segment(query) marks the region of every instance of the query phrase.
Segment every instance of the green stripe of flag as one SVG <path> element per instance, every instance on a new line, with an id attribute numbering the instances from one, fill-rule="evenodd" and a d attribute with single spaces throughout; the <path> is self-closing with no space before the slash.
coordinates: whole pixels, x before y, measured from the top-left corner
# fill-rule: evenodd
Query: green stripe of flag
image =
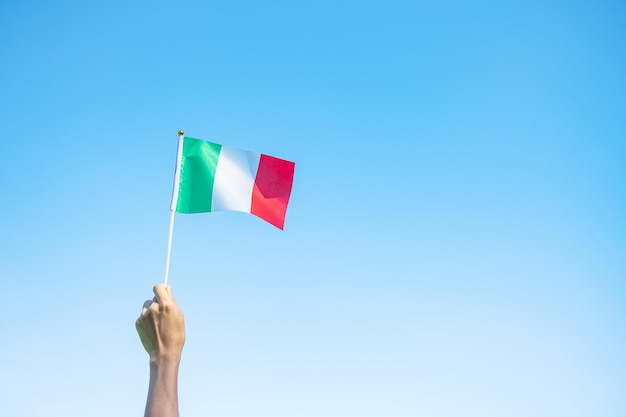
<path id="1" fill-rule="evenodd" d="M 221 145 L 197 139 L 185 137 L 180 164 L 180 174 L 178 195 L 176 211 L 182 213 L 194 213 L 207 212 L 211 211 L 211 207 L 213 188 L 217 164 L 221 149 Z"/>

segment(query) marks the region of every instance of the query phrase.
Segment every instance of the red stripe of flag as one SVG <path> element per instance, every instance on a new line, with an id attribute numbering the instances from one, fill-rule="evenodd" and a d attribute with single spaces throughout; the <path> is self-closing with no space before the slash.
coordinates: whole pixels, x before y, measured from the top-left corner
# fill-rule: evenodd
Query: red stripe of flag
<path id="1" fill-rule="evenodd" d="M 295 163 L 263 154 L 261 154 L 252 194 L 251 213 L 267 221 L 282 230 L 283 230 L 285 216 L 291 192 L 295 167 Z"/>

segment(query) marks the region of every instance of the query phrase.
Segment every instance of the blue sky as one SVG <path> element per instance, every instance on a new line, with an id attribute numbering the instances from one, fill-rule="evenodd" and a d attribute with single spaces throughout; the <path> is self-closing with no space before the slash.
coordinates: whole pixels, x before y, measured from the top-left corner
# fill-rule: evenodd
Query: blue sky
<path id="1" fill-rule="evenodd" d="M 625 4 L 617 1 L 436 2 L 140 2 L 1 2 L 0 7 L 0 120 L 3 130 L 0 176 L 3 191 L 0 252 L 3 294 L 0 306 L 0 414 L 8 416 L 142 416 L 148 377 L 147 359 L 133 325 L 154 284 L 162 281 L 177 132 L 296 161 L 295 181 L 284 232 L 241 212 L 176 216 L 170 284 L 186 316 L 187 340 L 180 375 L 181 416 L 252 416 L 615 416 L 625 416 L 626 356 L 626 53 Z"/>

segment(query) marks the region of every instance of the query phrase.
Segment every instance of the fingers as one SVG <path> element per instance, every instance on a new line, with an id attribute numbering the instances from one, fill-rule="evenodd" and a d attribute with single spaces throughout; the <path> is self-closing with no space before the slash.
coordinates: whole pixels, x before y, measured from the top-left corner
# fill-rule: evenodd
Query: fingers
<path id="1" fill-rule="evenodd" d="M 161 309 L 164 305 L 172 303 L 175 305 L 176 302 L 171 294 L 171 286 L 165 286 L 162 284 L 156 284 L 153 289 L 155 296 L 152 300 L 146 300 L 143 305 L 141 313 L 139 318 L 137 321 L 138 323 L 149 314 L 150 309 L 155 313 Z"/>
<path id="2" fill-rule="evenodd" d="M 168 293 L 170 300 L 175 304 L 177 304 L 175 299 L 173 295 L 172 294 L 172 290 L 171 286 L 167 286 L 166 289 Z"/>
<path id="3" fill-rule="evenodd" d="M 140 318 L 144 316 L 150 307 L 153 303 L 153 300 L 146 300 L 143 305 L 140 316 Z"/>
<path id="4" fill-rule="evenodd" d="M 145 317 L 149 310 L 153 309 L 155 311 L 159 309 L 161 305 L 172 303 L 176 303 L 171 294 L 171 286 L 166 286 L 163 284 L 156 284 L 153 289 L 155 296 L 152 300 L 146 300 L 143 305 L 141 313 L 138 321 Z"/>
<path id="5" fill-rule="evenodd" d="M 167 287 L 163 284 L 158 284 L 154 286 L 153 291 L 155 295 L 156 301 L 160 303 L 166 303 L 170 301 L 172 299 L 171 294 L 171 286 L 167 286 Z"/>

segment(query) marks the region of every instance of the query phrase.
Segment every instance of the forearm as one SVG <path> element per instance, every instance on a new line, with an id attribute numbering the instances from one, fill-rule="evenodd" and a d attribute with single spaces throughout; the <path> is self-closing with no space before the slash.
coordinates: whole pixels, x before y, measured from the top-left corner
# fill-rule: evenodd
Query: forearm
<path id="1" fill-rule="evenodd" d="M 150 380 L 149 389 L 145 412 L 145 417 L 178 417 L 178 393 L 177 384 L 180 355 L 176 355 L 168 358 L 150 359 Z"/>

